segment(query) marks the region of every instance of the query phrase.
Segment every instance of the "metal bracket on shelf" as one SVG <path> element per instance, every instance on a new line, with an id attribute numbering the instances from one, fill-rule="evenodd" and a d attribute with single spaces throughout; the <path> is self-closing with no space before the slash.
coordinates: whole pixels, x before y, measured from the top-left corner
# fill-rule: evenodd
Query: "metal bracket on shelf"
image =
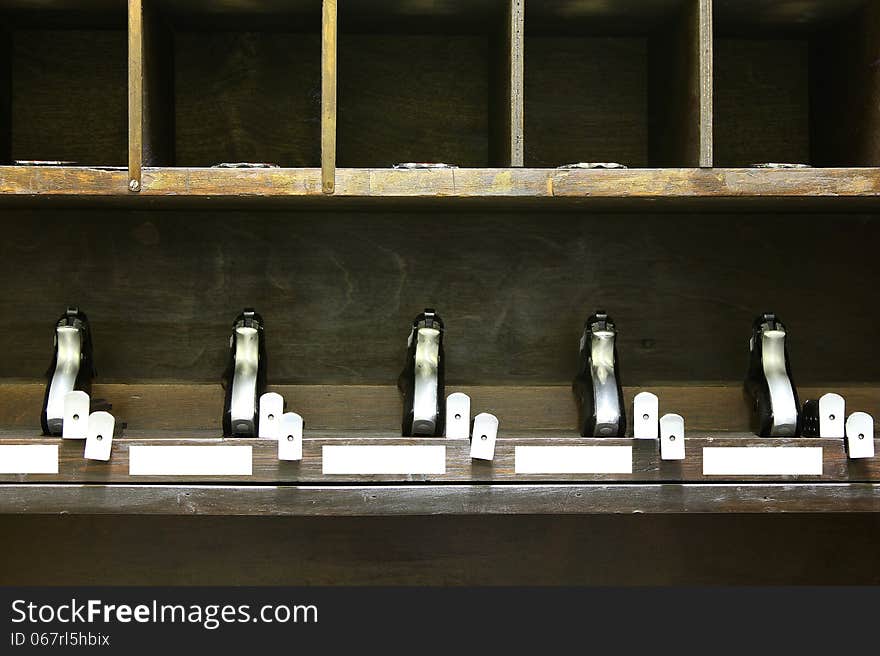
<path id="1" fill-rule="evenodd" d="M 278 459 L 284 461 L 301 461 L 303 457 L 303 418 L 297 413 L 289 412 L 282 415 L 279 422 L 280 428 L 280 433 L 278 438 Z"/>
<path id="2" fill-rule="evenodd" d="M 495 446 L 499 424 L 499 421 L 495 415 L 488 413 L 480 413 L 474 418 L 474 422 L 471 441 L 470 455 L 471 459 L 490 460 L 494 459 Z"/>
<path id="3" fill-rule="evenodd" d="M 84 459 L 104 461 L 109 461 L 111 456 L 113 436 L 115 429 L 115 418 L 107 411 L 96 411 L 88 416 L 88 432 L 84 452 Z"/>
<path id="4" fill-rule="evenodd" d="M 875 454 L 874 443 L 874 423 L 873 418 L 870 414 L 863 412 L 853 412 L 846 421 L 846 451 L 850 459 L 872 458 Z"/>
<path id="5" fill-rule="evenodd" d="M 64 397 L 63 409 L 62 439 L 87 440 L 89 422 L 90 398 L 86 392 L 78 390 L 68 392 Z"/>
<path id="6" fill-rule="evenodd" d="M 280 394 L 273 392 L 268 392 L 261 395 L 259 402 L 259 414 L 258 437 L 264 439 L 279 439 L 281 432 L 281 419 L 284 412 L 284 399 Z"/>
<path id="7" fill-rule="evenodd" d="M 641 392 L 635 396 L 633 403 L 633 437 L 636 439 L 657 439 L 659 426 L 659 400 L 657 396 L 650 392 Z"/>
<path id="8" fill-rule="evenodd" d="M 659 421 L 660 435 L 660 446 L 661 460 L 685 460 L 685 433 L 684 420 L 682 416 L 677 414 L 667 413 L 661 417 Z"/>
<path id="9" fill-rule="evenodd" d="M 450 394 L 447 398 L 446 407 L 445 437 L 450 438 L 460 438 L 467 439 L 470 435 L 470 424 L 471 402 L 470 397 L 466 394 L 458 392 Z"/>

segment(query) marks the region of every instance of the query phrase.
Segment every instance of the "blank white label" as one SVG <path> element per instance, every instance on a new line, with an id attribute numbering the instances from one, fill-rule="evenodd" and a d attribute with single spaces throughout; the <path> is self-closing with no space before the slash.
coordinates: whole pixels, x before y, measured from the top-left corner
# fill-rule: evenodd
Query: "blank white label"
<path id="1" fill-rule="evenodd" d="M 59 468 L 58 445 L 1 445 L 0 450 L 0 473 L 5 474 L 58 474 Z"/>
<path id="2" fill-rule="evenodd" d="M 325 445 L 322 449 L 322 470 L 325 475 L 345 474 L 358 475 L 388 474 L 407 475 L 434 474 L 446 474 L 446 446 L 377 445 L 357 446 L 331 446 Z"/>
<path id="3" fill-rule="evenodd" d="M 772 475 L 776 476 L 795 475 L 823 475 L 823 447 L 703 447 L 703 474 L 736 476 L 745 475 Z"/>
<path id="4" fill-rule="evenodd" d="M 252 476 L 252 446 L 130 446 L 129 451 L 129 474 L 133 476 L 141 475 L 150 476 Z"/>
<path id="5" fill-rule="evenodd" d="M 516 446 L 515 451 L 515 474 L 632 474 L 632 446 Z"/>

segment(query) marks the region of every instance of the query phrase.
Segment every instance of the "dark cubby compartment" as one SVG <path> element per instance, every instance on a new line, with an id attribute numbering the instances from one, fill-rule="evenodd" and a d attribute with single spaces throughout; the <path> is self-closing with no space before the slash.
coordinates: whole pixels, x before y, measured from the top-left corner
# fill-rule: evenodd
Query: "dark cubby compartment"
<path id="1" fill-rule="evenodd" d="M 526 167 L 553 167 L 578 162 L 615 162 L 630 167 L 671 167 L 700 166 L 702 140 L 700 102 L 701 40 L 701 13 L 707 13 L 707 5 L 699 0 L 669 0 L 571 3 L 563 0 L 529 3 L 525 16 L 524 130 Z"/>
<path id="2" fill-rule="evenodd" d="M 61 162 L 89 166 L 125 166 L 127 159 L 127 67 L 126 0 L 49 0 L 37 3 L 20 0 L 0 0 L 0 164 L 11 164 L 17 161 Z"/>
<path id="3" fill-rule="evenodd" d="M 714 81 L 714 120 L 715 164 L 724 167 L 745 167 L 763 163 L 807 164 L 821 167 L 880 165 L 880 83 L 876 63 L 880 55 L 880 4 L 874 0 L 802 0 L 798 2 L 780 2 L 772 0 L 715 0 Z"/>
<path id="4" fill-rule="evenodd" d="M 505 26 L 511 4 L 509 0 L 454 0 L 438 3 L 407 3 L 396 0 L 352 0 L 339 5 L 338 80 L 338 165 L 342 167 L 388 167 L 401 162 L 440 162 L 465 167 L 508 166 L 504 136 L 497 128 L 508 121 L 508 92 L 503 82 L 509 64 L 510 42 Z"/>
<path id="5" fill-rule="evenodd" d="M 219 3 L 201 0 L 181 4 L 172 0 L 145 0 L 145 87 L 144 166 L 206 167 L 229 163 L 271 164 L 283 167 L 320 167 L 321 0 L 261 0 L 251 3 Z"/>

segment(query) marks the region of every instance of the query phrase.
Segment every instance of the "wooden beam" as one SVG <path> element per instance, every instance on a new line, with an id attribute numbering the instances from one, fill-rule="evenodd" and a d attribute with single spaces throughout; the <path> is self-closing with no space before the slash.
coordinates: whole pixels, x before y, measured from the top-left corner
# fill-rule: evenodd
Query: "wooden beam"
<path id="1" fill-rule="evenodd" d="M 2 433 L 0 446 L 33 445 L 57 445 L 59 450 L 59 474 L 0 473 L 2 483 L 210 483 L 241 484 L 353 484 L 428 483 L 443 484 L 500 483 L 509 484 L 555 482 L 578 483 L 687 483 L 754 482 L 795 483 L 818 482 L 880 483 L 880 459 L 848 459 L 842 439 L 799 438 L 762 438 L 746 433 L 690 431 L 685 441 L 685 460 L 661 461 L 658 441 L 627 438 L 582 438 L 574 431 L 544 431 L 507 428 L 502 415 L 501 436 L 497 439 L 493 461 L 472 460 L 469 439 L 435 438 L 404 438 L 392 430 L 306 431 L 300 462 L 279 461 L 277 440 L 220 438 L 221 431 L 126 431 L 124 436 L 113 440 L 111 461 L 105 462 L 84 459 L 82 441 L 36 436 L 32 432 Z M 445 468 L 442 473 L 362 474 L 357 473 L 325 474 L 325 448 L 375 447 L 441 448 Z M 214 447 L 245 447 L 251 450 L 245 456 L 252 467 L 250 473 L 217 474 L 131 475 L 132 450 L 147 447 L 163 449 L 180 446 L 202 448 L 206 460 Z M 711 475 L 704 471 L 704 448 L 752 447 L 754 453 L 766 453 L 768 446 L 788 449 L 789 454 L 804 448 L 821 449 L 821 473 L 793 475 Z M 578 447 L 628 447 L 632 453 L 621 456 L 628 462 L 615 473 L 528 473 L 520 470 L 518 451 L 525 447 L 565 448 Z M 175 456 L 166 449 L 164 458 L 172 460 Z M 880 440 L 875 440 L 875 449 L 880 452 Z M 308 410 L 300 410 L 308 418 Z"/>
<path id="2" fill-rule="evenodd" d="M 440 515 L 560 515 L 638 514 L 875 513 L 880 511 L 880 484 L 735 484 L 727 483 L 674 485 L 580 484 L 338 486 L 111 485 L 29 484 L 0 485 L 0 514 L 25 514 L 241 516 L 417 516 Z"/>
<path id="3" fill-rule="evenodd" d="M 496 37 L 492 39 L 494 69 L 491 76 L 494 81 L 491 90 L 494 95 L 491 105 L 489 122 L 493 142 L 490 149 L 494 165 L 506 167 L 522 167 L 524 163 L 524 30 L 525 0 L 510 0 L 503 14 L 504 24 Z"/>
<path id="4" fill-rule="evenodd" d="M 698 0 L 695 19 L 697 23 L 698 45 L 699 115 L 699 152 L 697 165 L 704 168 L 714 167 L 713 140 L 713 91 L 714 87 L 713 72 L 714 68 L 713 61 L 713 0 Z"/>
<path id="5" fill-rule="evenodd" d="M 323 0 L 322 25 L 322 88 L 321 111 L 321 186 L 324 194 L 333 194 L 335 190 L 336 156 L 337 72 L 337 38 L 338 16 L 337 0 Z"/>
<path id="6" fill-rule="evenodd" d="M 142 184 L 144 130 L 143 102 L 144 88 L 144 48 L 143 27 L 144 23 L 143 0 L 128 0 L 128 112 L 129 122 L 128 189 L 132 192 L 140 192 Z"/>
<path id="7" fill-rule="evenodd" d="M 712 117 L 711 0 L 689 0 L 665 28 L 661 28 L 650 40 L 649 103 L 649 159 L 654 166 L 712 167 Z"/>

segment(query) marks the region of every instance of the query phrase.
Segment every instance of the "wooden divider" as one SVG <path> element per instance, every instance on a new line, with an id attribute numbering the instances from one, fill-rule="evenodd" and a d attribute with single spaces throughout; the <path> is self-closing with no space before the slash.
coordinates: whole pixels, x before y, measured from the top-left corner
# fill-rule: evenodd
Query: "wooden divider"
<path id="1" fill-rule="evenodd" d="M 491 104 L 490 125 L 492 129 L 495 150 L 494 159 L 498 166 L 520 167 L 524 165 L 523 114 L 524 33 L 525 0 L 510 0 L 505 15 L 505 25 L 494 40 L 493 48 L 497 63 L 497 83 L 493 97 L 496 101 Z"/>
<path id="2" fill-rule="evenodd" d="M 321 149 L 322 189 L 325 194 L 332 194 L 335 190 L 337 86 L 336 82 L 337 70 L 337 43 L 338 19 L 337 0 L 323 0 L 322 23 L 322 79 L 321 114 Z"/>
<path id="3" fill-rule="evenodd" d="M 649 116 L 655 118 L 649 130 L 649 155 L 653 166 L 712 167 L 712 133 L 711 0 L 688 0 L 666 29 L 657 31 L 651 40 L 649 50 Z"/>

